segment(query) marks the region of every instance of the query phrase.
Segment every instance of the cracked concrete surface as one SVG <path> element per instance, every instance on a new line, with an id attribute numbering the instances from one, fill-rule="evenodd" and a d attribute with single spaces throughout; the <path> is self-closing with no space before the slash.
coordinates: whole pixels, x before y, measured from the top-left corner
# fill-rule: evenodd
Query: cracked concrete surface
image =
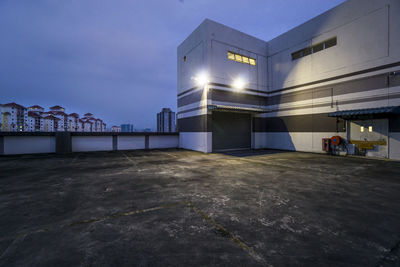
<path id="1" fill-rule="evenodd" d="M 0 158 L 0 266 L 92 266 L 96 265 L 143 266 L 231 265 L 252 266 L 400 266 L 400 162 L 394 162 L 280 151 L 250 151 L 225 154 L 206 154 L 182 150 L 154 150 L 147 151 L 103 152 L 62 155 L 31 155 Z"/>

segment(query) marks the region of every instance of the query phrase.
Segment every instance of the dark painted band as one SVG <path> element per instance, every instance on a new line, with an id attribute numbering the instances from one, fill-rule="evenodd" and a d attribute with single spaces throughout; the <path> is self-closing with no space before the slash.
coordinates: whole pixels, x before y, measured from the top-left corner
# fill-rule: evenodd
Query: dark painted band
<path id="1" fill-rule="evenodd" d="M 307 89 L 299 92 L 295 92 L 267 97 L 227 91 L 211 88 L 208 93 L 207 99 L 211 99 L 216 101 L 220 101 L 252 105 L 263 106 L 273 105 L 315 99 L 326 97 L 332 97 L 351 93 L 364 92 L 389 87 L 400 86 L 400 75 L 392 76 L 386 73 L 384 74 L 377 75 L 325 86 Z M 202 95 L 202 91 L 200 91 L 178 99 L 178 107 L 180 107 L 201 101 Z"/>
<path id="2" fill-rule="evenodd" d="M 292 116 L 273 117 L 263 118 L 253 118 L 253 132 L 319 132 L 346 132 L 345 124 L 345 120 L 338 120 L 335 118 L 328 117 L 328 113 L 321 113 L 319 114 L 296 115 Z"/>
<path id="3" fill-rule="evenodd" d="M 220 83 L 216 83 L 212 82 L 213 83 L 208 83 L 209 86 L 216 86 L 228 88 L 234 88 L 230 85 Z M 268 92 L 254 89 L 248 88 L 244 88 L 243 91 L 245 91 L 259 93 L 263 94 L 268 95 Z M 192 88 L 191 88 L 178 94 L 177 96 L 179 97 L 185 94 L 195 90 L 199 88 L 200 87 L 194 87 Z"/>
<path id="4" fill-rule="evenodd" d="M 182 92 L 177 95 L 178 97 L 182 95 L 190 92 L 195 90 L 199 88 L 200 87 L 194 87 L 192 88 L 191 88 L 183 92 Z"/>
<path id="5" fill-rule="evenodd" d="M 211 115 L 205 114 L 203 115 L 202 115 L 190 117 L 178 119 L 178 128 L 179 132 L 208 132 L 212 131 L 212 127 L 211 124 L 212 120 Z"/>
<path id="6" fill-rule="evenodd" d="M 253 117 L 253 132 L 304 132 L 308 133 L 317 132 L 346 132 L 346 122 L 345 120 L 328 117 L 328 113 L 321 113 L 317 114 L 297 115 L 290 116 L 274 117 L 261 118 Z M 200 115 L 193 117 L 178 119 L 178 123 L 180 132 L 212 132 L 212 115 Z M 400 132 L 400 116 L 389 118 L 389 132 Z"/>
<path id="7" fill-rule="evenodd" d="M 332 77 L 315 81 L 307 83 L 297 85 L 284 88 L 272 91 L 268 93 L 273 93 L 280 92 L 297 88 L 312 85 L 321 83 L 335 80 L 349 77 L 363 74 L 376 71 L 394 67 L 400 66 L 400 62 L 396 62 L 394 63 L 388 64 L 376 67 L 363 70 L 349 73 Z"/>
<path id="8" fill-rule="evenodd" d="M 338 105 L 353 104 L 368 102 L 378 101 L 390 99 L 396 99 L 400 98 L 400 93 L 396 94 L 395 94 L 388 96 L 383 96 L 366 98 L 353 100 L 348 100 L 338 101 L 337 103 Z M 327 107 L 329 106 L 336 105 L 336 101 L 335 103 L 331 103 L 315 104 L 297 107 L 293 107 L 277 109 L 271 110 L 263 113 L 281 112 L 284 111 L 290 111 L 302 109 L 317 108 Z M 194 111 L 205 108 L 202 106 L 178 112 L 178 114 L 182 114 L 193 111 Z"/>
<path id="9" fill-rule="evenodd" d="M 285 91 L 298 88 L 317 84 L 331 81 L 350 77 L 376 71 L 394 67 L 400 66 L 400 62 L 396 62 L 394 63 L 388 64 L 376 67 L 363 70 L 349 73 L 332 77 L 315 81 L 307 83 L 297 85 L 283 88 L 267 92 L 251 89 L 245 89 L 245 90 L 258 93 L 269 94 Z M 212 85 L 224 87 L 229 88 L 233 88 L 229 85 L 217 83 L 211 83 Z M 180 96 L 194 90 L 199 87 L 195 87 L 190 89 L 189 89 L 177 95 Z"/>

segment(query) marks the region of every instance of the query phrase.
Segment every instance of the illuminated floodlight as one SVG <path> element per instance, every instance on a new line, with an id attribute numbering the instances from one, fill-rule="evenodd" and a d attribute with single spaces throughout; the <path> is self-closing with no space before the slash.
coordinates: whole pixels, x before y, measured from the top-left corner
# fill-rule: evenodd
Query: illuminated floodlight
<path id="1" fill-rule="evenodd" d="M 243 79 L 239 77 L 240 78 L 237 78 L 233 81 L 232 86 L 234 88 L 238 90 L 243 90 L 245 88 L 246 84 L 246 83 Z"/>
<path id="2" fill-rule="evenodd" d="M 204 72 L 203 72 L 198 75 L 199 76 L 194 77 L 194 81 L 195 80 L 197 85 L 201 87 L 202 87 L 208 84 L 209 83 L 208 74 Z"/>

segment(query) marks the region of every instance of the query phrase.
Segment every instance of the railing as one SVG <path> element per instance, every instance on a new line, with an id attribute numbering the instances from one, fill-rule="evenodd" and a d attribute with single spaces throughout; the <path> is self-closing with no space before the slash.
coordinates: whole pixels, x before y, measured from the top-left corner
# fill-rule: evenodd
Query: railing
<path id="1" fill-rule="evenodd" d="M 128 133 L 102 132 L 0 132 L 0 155 L 30 154 L 41 153 L 62 153 L 79 152 L 102 151 L 130 150 L 145 149 L 177 148 L 179 144 L 179 133 L 138 132 Z"/>

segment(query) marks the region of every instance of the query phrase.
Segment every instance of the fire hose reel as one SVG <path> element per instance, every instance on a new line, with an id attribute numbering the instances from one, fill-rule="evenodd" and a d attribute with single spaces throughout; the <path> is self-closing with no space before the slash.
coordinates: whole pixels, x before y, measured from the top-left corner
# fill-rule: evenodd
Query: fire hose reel
<path id="1" fill-rule="evenodd" d="M 335 146 L 341 145 L 339 144 L 342 142 L 342 138 L 339 136 L 335 136 L 331 137 L 331 144 Z"/>

